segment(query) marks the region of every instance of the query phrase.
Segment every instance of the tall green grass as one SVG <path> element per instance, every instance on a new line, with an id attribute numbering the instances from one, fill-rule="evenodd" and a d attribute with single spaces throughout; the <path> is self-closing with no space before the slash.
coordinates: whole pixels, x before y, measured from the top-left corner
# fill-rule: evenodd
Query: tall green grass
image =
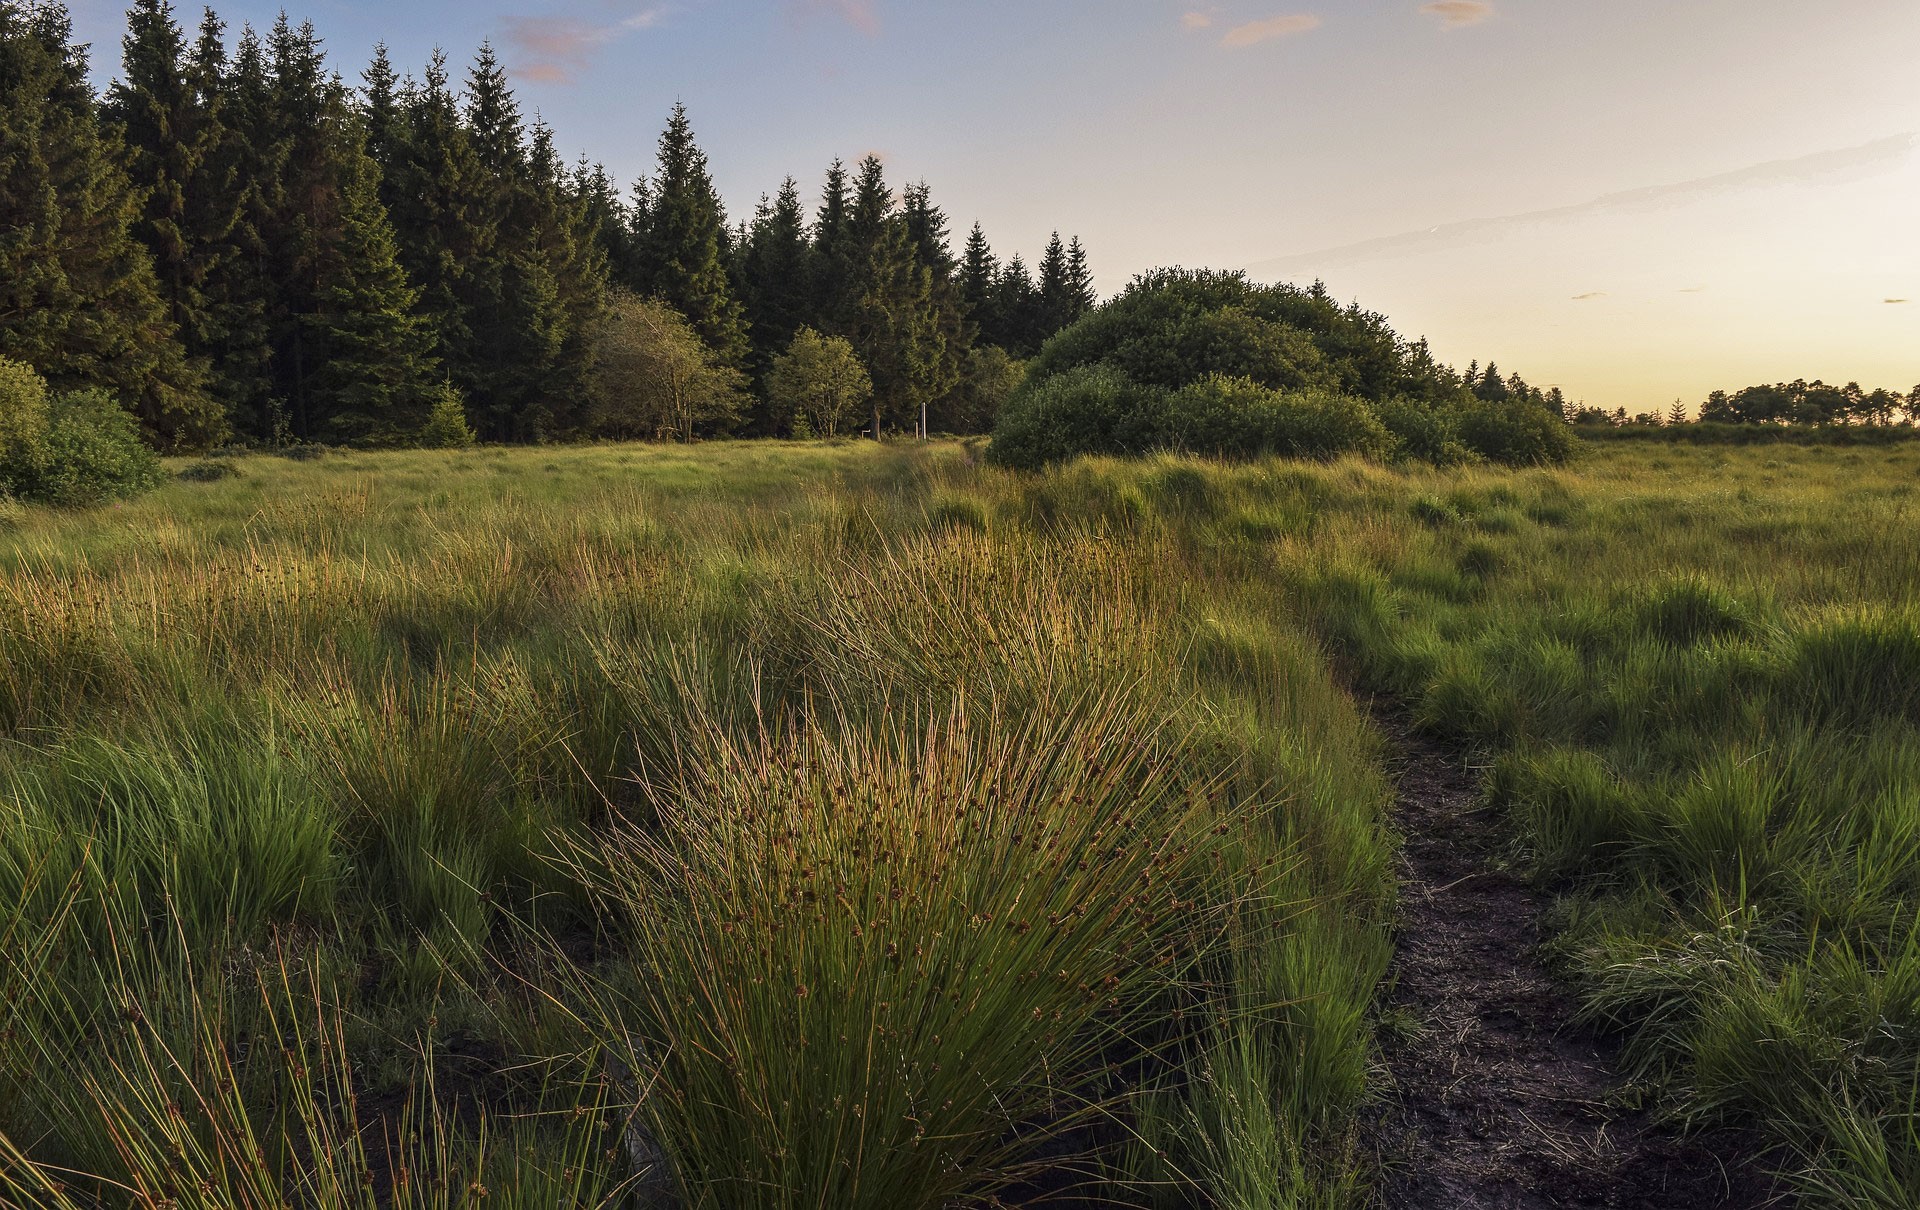
<path id="1" fill-rule="evenodd" d="M 86 1204 L 451 1205 L 476 1182 L 511 1204 L 595 1205 L 632 1182 L 670 1184 L 684 1205 L 945 1205 L 1100 1189 L 1109 1200 L 1215 1199 L 1273 1178 L 1237 1139 L 1251 1104 L 1204 1073 L 1227 1035 L 1261 1072 L 1263 1137 L 1288 1158 L 1285 1203 L 1358 1204 L 1351 1130 L 1371 1061 L 1366 1007 L 1385 963 L 1390 857 L 1374 743 L 1304 630 L 1285 613 L 1259 537 L 1217 546 L 1204 472 L 1169 463 L 1121 503 L 1096 496 L 1105 471 L 1027 478 L 984 469 L 968 449 L 804 445 L 349 455 L 302 463 L 252 460 L 241 477 L 179 481 L 121 510 L 23 515 L 0 543 L 0 902 L 23 904 L 0 928 L 0 980 L 17 989 L 0 1078 L 0 1134 L 43 1176 Z M 1188 1122 L 1170 1161 L 1137 1145 L 1153 1120 Z M 26 1078 L 53 1065 L 76 1073 L 58 1086 Z"/>

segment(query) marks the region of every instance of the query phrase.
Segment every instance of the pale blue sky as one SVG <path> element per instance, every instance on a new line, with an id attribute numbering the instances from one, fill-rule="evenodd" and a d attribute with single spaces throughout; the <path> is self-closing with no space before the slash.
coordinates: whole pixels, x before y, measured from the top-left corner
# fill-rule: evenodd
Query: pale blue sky
<path id="1" fill-rule="evenodd" d="M 355 78 L 376 38 L 414 69 L 437 44 L 461 61 L 487 37 L 515 70 L 524 105 L 546 114 L 569 153 L 585 150 L 625 178 L 646 169 L 666 109 L 683 99 L 736 216 L 791 172 L 811 191 L 828 160 L 880 151 L 897 181 L 926 178 L 961 230 L 979 217 L 1000 250 L 1035 254 L 1053 227 L 1085 237 L 1105 290 L 1156 264 L 1255 267 L 1259 275 L 1325 279 L 1336 294 L 1382 310 L 1455 361 L 1486 357 L 1604 406 L 1652 407 L 1750 381 L 1808 375 L 1906 387 L 1920 381 L 1920 150 L 1900 138 L 1920 131 L 1920 5 L 1911 0 L 1160 0 L 593 0 L 414 3 L 307 0 L 292 15 L 313 19 L 340 69 Z M 75 22 L 110 75 L 122 26 L 116 3 L 80 0 Z M 270 23 L 279 5 L 250 0 L 217 6 L 233 22 Z"/>

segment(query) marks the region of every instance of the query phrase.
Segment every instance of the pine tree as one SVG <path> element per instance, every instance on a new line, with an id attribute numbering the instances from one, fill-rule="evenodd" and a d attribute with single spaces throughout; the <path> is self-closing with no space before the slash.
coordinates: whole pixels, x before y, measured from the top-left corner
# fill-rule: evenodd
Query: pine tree
<path id="1" fill-rule="evenodd" d="M 492 233 L 491 246 L 466 266 L 463 302 L 472 344 L 454 370 L 455 380 L 466 392 L 485 435 L 495 439 L 524 439 L 537 435 L 549 419 L 541 410 L 543 395 L 555 384 L 555 371 L 567 336 L 559 268 L 542 244 L 561 225 L 544 192 L 535 190 L 523 122 L 504 70 L 489 45 L 483 44 L 467 77 L 467 133 L 479 171 L 475 196 L 477 227 Z"/>
<path id="2" fill-rule="evenodd" d="M 363 84 L 360 111 L 365 128 L 366 151 L 382 174 L 379 192 L 382 205 L 392 211 L 398 200 L 392 177 L 396 166 L 404 152 L 406 134 L 399 80 L 391 64 L 386 43 L 380 42 L 374 47 L 374 58 L 362 76 Z"/>
<path id="3" fill-rule="evenodd" d="M 1002 267 L 993 287 L 991 307 L 992 319 L 990 329 L 998 338 L 995 342 L 1021 358 L 1036 354 L 1045 337 L 1040 309 L 1040 296 L 1023 258 L 1017 252 Z"/>
<path id="4" fill-rule="evenodd" d="M 848 174 L 843 163 L 836 159 L 827 171 L 813 232 L 811 325 L 826 333 L 843 333 L 851 323 L 853 309 L 858 300 L 854 285 L 857 262 L 850 222 L 851 202 Z"/>
<path id="5" fill-rule="evenodd" d="M 234 428 L 257 438 L 273 438 L 286 416 L 273 374 L 273 324 L 271 313 L 278 291 L 267 240 L 282 200 L 281 172 L 285 148 L 273 130 L 271 81 L 262 44 L 253 29 L 244 26 L 231 65 L 224 61 L 223 30 L 211 13 L 202 27 L 195 57 L 203 87 L 213 80 L 222 119 L 223 141 L 212 162 L 209 195 L 227 197 L 233 209 L 225 256 L 217 262 L 207 284 L 209 312 L 216 323 L 209 350 L 212 381 Z"/>
<path id="6" fill-rule="evenodd" d="M 926 408 L 957 382 L 966 343 L 957 306 L 949 300 L 949 283 L 920 261 L 906 216 L 896 213 L 880 160 L 871 156 L 862 161 L 847 219 L 847 243 L 857 257 L 854 284 L 858 296 L 847 335 L 873 379 L 872 435 L 879 440 L 887 422 L 912 418 L 923 432 Z"/>
<path id="7" fill-rule="evenodd" d="M 1067 249 L 1057 230 L 1052 235 L 1046 247 L 1039 267 L 1039 331 L 1035 334 L 1040 342 L 1061 329 L 1075 317 L 1075 297 Z"/>
<path id="8" fill-rule="evenodd" d="M 1068 324 L 1076 321 L 1097 306 L 1098 298 L 1086 250 L 1076 235 L 1071 241 L 1068 250 L 1068 287 L 1069 307 Z"/>
<path id="9" fill-rule="evenodd" d="M 115 126 L 126 147 L 130 180 L 145 196 L 144 214 L 134 230 L 153 256 L 155 272 L 170 320 L 182 334 L 202 330 L 198 245 L 188 215 L 188 193 L 219 139 L 219 129 L 211 124 L 190 81 L 185 38 L 166 0 L 137 0 L 127 16 L 129 27 L 123 42 L 123 76 L 110 86 L 102 108 L 103 118 Z"/>
<path id="10" fill-rule="evenodd" d="M 742 257 L 743 296 L 752 340 L 754 378 L 763 377 L 775 356 L 786 349 L 797 332 L 811 320 L 811 254 L 797 182 L 789 176 L 771 203 L 764 199 L 750 228 Z"/>
<path id="11" fill-rule="evenodd" d="M 276 392 L 287 404 L 286 427 L 302 439 L 349 437 L 390 442 L 425 421 L 439 374 L 429 330 L 415 311 L 417 297 L 398 262 L 388 218 L 377 197 L 378 170 L 365 153 L 365 132 L 338 78 L 326 70 L 320 44 L 309 25 L 295 29 L 283 15 L 270 35 L 271 81 L 265 133 L 283 167 L 263 235 L 273 273 L 274 295 L 270 308 Z"/>
<path id="12" fill-rule="evenodd" d="M 932 271 L 939 280 L 951 279 L 956 266 L 951 253 L 948 221 L 944 212 L 931 201 L 930 187 L 923 181 L 907 187 L 903 194 L 901 215 L 917 260 Z"/>
<path id="13" fill-rule="evenodd" d="M 330 238 L 320 268 L 313 314 L 303 317 L 315 369 L 305 391 L 312 413 L 321 420 L 316 433 L 332 440 L 385 445 L 409 444 L 425 429 L 441 393 L 432 326 L 417 312 L 418 292 L 408 283 L 384 209 L 378 204 L 378 167 L 359 148 L 346 148 L 337 193 L 339 231 Z"/>
<path id="14" fill-rule="evenodd" d="M 475 366 L 478 356 L 469 316 L 474 296 L 482 291 L 471 279 L 477 269 L 493 259 L 498 223 L 483 203 L 483 173 L 449 83 L 444 56 L 436 52 L 428 62 L 421 85 L 407 91 L 401 100 L 400 139 L 387 150 L 389 161 L 382 164 L 403 266 L 420 292 L 419 308 L 433 326 L 438 354 L 449 376 L 460 390 L 471 391 L 479 376 Z"/>
<path id="15" fill-rule="evenodd" d="M 705 154 L 697 146 L 684 105 L 676 105 L 659 143 L 658 172 L 654 183 L 643 252 L 644 276 L 656 295 L 678 310 L 725 363 L 739 369 L 748 359 L 749 346 L 742 307 L 733 294 L 725 260 L 725 217 L 709 176 Z"/>
<path id="16" fill-rule="evenodd" d="M 997 330 L 992 327 L 992 298 L 999 267 L 981 225 L 976 221 L 968 237 L 959 271 L 961 294 L 967 317 L 979 325 L 984 341 L 995 344 L 1003 343 Z"/>
<path id="17" fill-rule="evenodd" d="M 564 169 L 554 145 L 553 131 L 542 122 L 535 123 L 528 164 L 530 253 L 547 267 L 554 283 L 555 358 L 544 382 L 534 384 L 535 398 L 519 418 L 523 435 L 538 438 L 576 429 L 583 421 L 593 340 L 607 312 L 611 284 L 607 257 L 598 239 L 592 196 L 580 190 Z"/>
<path id="18" fill-rule="evenodd" d="M 99 386 L 111 390 L 138 416 L 149 438 L 167 449 L 204 445 L 221 435 L 223 418 L 180 344 L 158 288 L 150 255 L 133 234 L 142 217 L 141 198 L 121 166 L 122 148 L 100 125 L 83 49 L 73 45 L 65 9 L 0 3 L 0 233 L 0 355 L 29 364 L 59 390 Z"/>

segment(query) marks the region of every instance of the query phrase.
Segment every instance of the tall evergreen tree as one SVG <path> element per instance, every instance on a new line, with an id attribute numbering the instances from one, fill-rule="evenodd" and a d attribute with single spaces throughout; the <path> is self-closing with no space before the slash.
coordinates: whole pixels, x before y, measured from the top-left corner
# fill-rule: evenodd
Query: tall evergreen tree
<path id="1" fill-rule="evenodd" d="M 1044 252 L 1039 268 L 1039 316 L 1040 330 L 1032 335 L 1041 342 L 1066 325 L 1074 316 L 1075 297 L 1068 251 L 1058 231 L 1052 234 Z"/>
<path id="2" fill-rule="evenodd" d="M 65 8 L 0 2 L 0 233 L 0 355 L 30 364 L 56 388 L 105 387 L 136 413 L 149 437 L 165 447 L 191 447 L 218 438 L 224 420 L 185 354 L 157 284 L 150 255 L 133 233 L 143 217 L 141 197 L 121 166 L 122 148 L 101 126 L 83 49 L 74 45 Z"/>
<path id="3" fill-rule="evenodd" d="M 438 367 L 415 309 L 416 295 L 398 264 L 387 216 L 376 195 L 377 168 L 365 154 L 365 132 L 337 76 L 327 72 L 319 40 L 308 24 L 296 28 L 282 15 L 269 37 L 271 84 L 265 133 L 282 168 L 264 236 L 276 291 L 267 315 L 272 327 L 276 396 L 286 401 L 285 426 L 302 439 L 349 435 L 376 440 L 397 439 L 407 421 L 424 421 Z"/>
<path id="4" fill-rule="evenodd" d="M 1071 239 L 1068 249 L 1068 293 L 1069 303 L 1068 324 L 1075 322 L 1096 306 L 1098 298 L 1087 253 L 1079 238 L 1075 236 Z"/>
<path id="5" fill-rule="evenodd" d="M 888 422 L 923 424 L 926 408 L 958 382 L 960 362 L 965 352 L 956 306 L 946 305 L 947 282 L 919 260 L 906 217 L 896 213 L 880 160 L 869 155 L 861 165 L 847 219 L 848 241 L 858 257 L 855 273 L 857 300 L 847 335 L 873 378 L 872 434 L 878 440 Z"/>
<path id="6" fill-rule="evenodd" d="M 598 239 L 592 197 L 579 189 L 566 171 L 555 148 L 552 130 L 542 122 L 535 122 L 528 163 L 530 254 L 545 266 L 554 284 L 553 335 L 557 355 L 545 383 L 535 384 L 536 395 L 519 420 L 526 436 L 543 437 L 573 430 L 583 423 L 590 365 L 599 328 L 608 311 L 610 280 L 607 256 Z"/>
<path id="7" fill-rule="evenodd" d="M 995 281 L 992 294 L 990 329 L 995 337 L 992 342 L 1023 358 L 1034 355 L 1045 338 L 1040 295 L 1023 257 L 1016 253 L 1004 263 Z"/>
<path id="8" fill-rule="evenodd" d="M 951 279 L 956 267 L 950 248 L 950 234 L 946 215 L 931 199 L 930 187 L 923 181 L 907 187 L 903 194 L 901 214 L 917 260 L 932 271 L 937 279 Z"/>
<path id="9" fill-rule="evenodd" d="M 466 116 L 470 142 L 479 169 L 476 225 L 492 234 L 491 246 L 467 266 L 465 301 L 471 344 L 455 375 L 467 391 L 484 435 L 496 439 L 524 439 L 539 435 L 543 426 L 542 397 L 552 386 L 566 336 L 558 269 L 541 243 L 559 226 L 557 216 L 547 212 L 545 193 L 534 190 L 523 121 L 505 72 L 489 45 L 483 43 L 468 76 Z"/>
<path id="10" fill-rule="evenodd" d="M 774 357 L 785 350 L 799 330 L 811 320 L 811 254 L 797 182 L 789 176 L 772 202 L 763 200 L 748 234 L 742 258 L 743 295 L 753 346 L 753 369 L 756 379 L 764 375 Z"/>
<path id="11" fill-rule="evenodd" d="M 418 292 L 408 281 L 399 260 L 393 232 L 378 198 L 378 167 L 357 147 L 343 150 L 338 187 L 338 230 L 329 239 L 319 267 L 314 312 L 304 317 L 315 371 L 305 390 L 316 418 L 315 434 L 334 440 L 387 445 L 411 443 L 426 425 L 437 394 L 435 385 L 439 370 L 432 325 L 417 312 Z"/>
<path id="12" fill-rule="evenodd" d="M 272 87 L 265 49 L 253 28 L 243 27 L 231 64 L 225 63 L 223 31 L 212 16 L 203 24 L 196 54 L 202 79 L 215 78 L 224 138 L 212 166 L 212 194 L 231 198 L 233 221 L 227 233 L 228 250 L 208 283 L 209 306 L 219 325 L 210 350 L 213 383 L 236 430 L 258 437 L 273 437 L 276 418 L 285 420 L 284 400 L 275 393 L 272 313 L 278 291 L 268 240 L 283 200 L 282 170 L 285 147 L 274 130 Z"/>
<path id="13" fill-rule="evenodd" d="M 997 331 L 990 331 L 993 293 L 999 267 L 981 225 L 976 221 L 968 237 L 959 270 L 961 294 L 967 317 L 980 326 L 982 337 L 990 343 L 1000 343 Z"/>
<path id="14" fill-rule="evenodd" d="M 483 169 L 474 150 L 449 81 L 444 55 L 437 52 L 428 61 L 421 83 L 402 94 L 399 138 L 385 149 L 388 159 L 382 165 L 403 267 L 420 291 L 420 310 L 433 327 L 438 354 L 448 375 L 464 391 L 474 395 L 479 376 L 474 366 L 479 357 L 470 318 L 475 295 L 483 289 L 472 277 L 493 258 L 498 221 L 484 203 Z"/>
<path id="15" fill-rule="evenodd" d="M 853 309 L 858 300 L 854 285 L 858 260 L 851 228 L 852 200 L 848 173 L 843 163 L 836 159 L 829 167 L 823 185 L 821 203 L 814 222 L 811 294 L 812 325 L 826 333 L 844 333 L 852 319 Z"/>
<path id="16" fill-rule="evenodd" d="M 726 219 L 709 175 L 705 155 L 696 144 L 685 106 L 677 104 L 659 142 L 658 170 L 653 187 L 643 252 L 644 276 L 655 294 L 678 310 L 726 364 L 738 368 L 747 363 L 749 348 L 743 310 L 733 293 L 726 265 Z"/>

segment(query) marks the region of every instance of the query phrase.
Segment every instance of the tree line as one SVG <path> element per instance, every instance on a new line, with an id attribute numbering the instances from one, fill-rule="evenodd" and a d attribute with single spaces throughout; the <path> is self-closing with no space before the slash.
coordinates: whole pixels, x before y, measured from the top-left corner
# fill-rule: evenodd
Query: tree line
<path id="1" fill-rule="evenodd" d="M 827 408 L 833 425 L 978 431 L 1044 340 L 1091 309 L 1095 299 L 1085 248 L 1056 234 L 1034 267 L 1018 254 L 1001 261 L 976 223 L 956 254 L 949 221 L 923 182 L 895 191 L 877 157 L 830 167 L 813 214 L 791 177 L 744 222 L 729 222 L 684 107 L 676 106 L 660 140 L 655 171 L 624 190 L 599 163 L 563 160 L 550 127 L 525 117 L 495 52 L 484 44 L 458 83 L 438 52 L 416 77 L 399 73 L 382 47 L 354 86 L 332 69 L 314 28 L 282 17 L 264 34 L 244 26 L 235 39 L 211 8 L 189 33 L 166 0 L 139 0 L 130 11 L 120 77 L 97 95 L 63 4 L 0 0 L 0 356 L 31 366 L 55 390 L 110 389 L 161 449 L 201 448 L 222 441 L 418 444 L 422 439 L 532 441 L 594 434 L 656 436 L 817 430 Z"/>

